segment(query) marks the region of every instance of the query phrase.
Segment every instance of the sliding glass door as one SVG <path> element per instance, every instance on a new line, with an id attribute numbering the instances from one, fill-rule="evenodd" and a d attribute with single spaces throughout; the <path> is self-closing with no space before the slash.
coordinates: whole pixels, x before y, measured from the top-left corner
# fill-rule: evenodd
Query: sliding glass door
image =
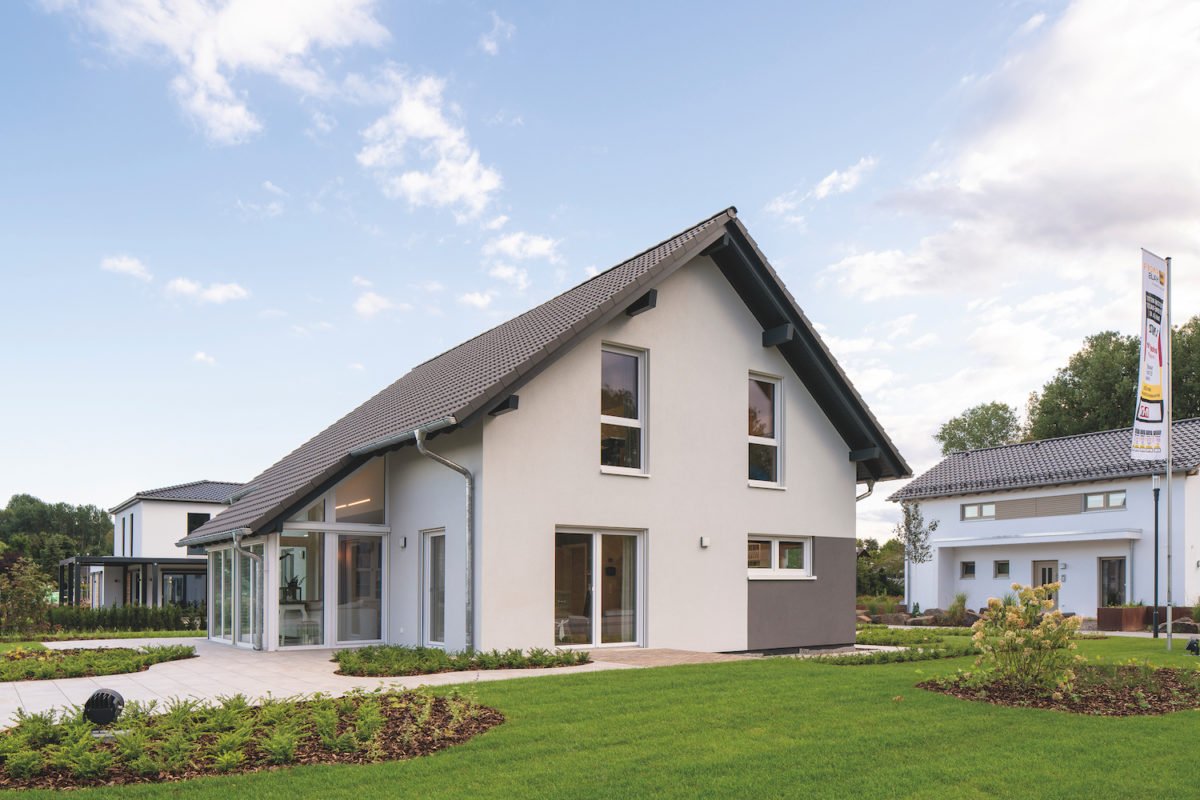
<path id="1" fill-rule="evenodd" d="M 338 535 L 337 598 L 337 638 L 339 642 L 379 641 L 382 637 L 383 541 L 381 536 Z"/>
<path id="2" fill-rule="evenodd" d="M 324 644 L 325 549 L 324 534 L 316 532 L 284 531 L 279 538 L 279 567 L 278 596 L 279 628 L 278 643 L 280 647 Z"/>
<path id="3" fill-rule="evenodd" d="M 589 646 L 604 644 L 637 644 L 639 635 L 639 534 L 557 532 L 555 536 L 554 600 L 554 642 L 560 646 L 574 645 Z"/>

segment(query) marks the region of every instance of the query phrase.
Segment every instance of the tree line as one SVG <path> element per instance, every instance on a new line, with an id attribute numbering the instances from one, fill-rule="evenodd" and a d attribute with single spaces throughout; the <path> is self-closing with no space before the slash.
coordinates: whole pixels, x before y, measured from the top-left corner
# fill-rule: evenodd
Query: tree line
<path id="1" fill-rule="evenodd" d="M 941 446 L 943 456 L 958 451 L 1129 427 L 1132 423 L 1139 366 L 1140 336 L 1103 331 L 1087 337 L 1082 346 L 1040 391 L 1030 392 L 1023 421 L 1017 408 L 1001 402 L 984 403 L 968 409 L 944 423 L 933 437 Z M 1172 407 L 1175 420 L 1200 416 L 1200 315 L 1175 329 L 1172 335 Z"/>
<path id="2" fill-rule="evenodd" d="M 29 494 L 17 494 L 10 498 L 6 507 L 0 510 L 0 571 L 7 572 L 19 558 L 28 558 L 46 577 L 56 576 L 59 561 L 74 555 L 106 555 L 112 552 L 112 522 L 106 510 L 94 505 L 74 505 L 66 503 L 48 503 Z"/>

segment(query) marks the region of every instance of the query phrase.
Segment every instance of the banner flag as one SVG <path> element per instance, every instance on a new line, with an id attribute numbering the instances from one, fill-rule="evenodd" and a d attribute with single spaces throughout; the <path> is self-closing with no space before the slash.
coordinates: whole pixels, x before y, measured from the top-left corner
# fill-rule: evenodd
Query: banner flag
<path id="1" fill-rule="evenodd" d="M 1142 308 L 1141 345 L 1137 400 L 1131 447 L 1132 458 L 1138 460 L 1160 460 L 1164 458 L 1163 442 L 1164 420 L 1164 347 L 1168 344 L 1164 340 L 1164 316 L 1166 305 L 1167 261 L 1143 249 L 1142 254 Z"/>

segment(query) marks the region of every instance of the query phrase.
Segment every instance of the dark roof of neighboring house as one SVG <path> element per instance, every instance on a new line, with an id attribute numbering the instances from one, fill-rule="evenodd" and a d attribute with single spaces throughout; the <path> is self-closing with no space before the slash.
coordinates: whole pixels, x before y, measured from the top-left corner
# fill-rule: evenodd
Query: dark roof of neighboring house
<path id="1" fill-rule="evenodd" d="M 1164 461 L 1139 461 L 1131 458 L 1131 428 L 1119 429 L 953 453 L 888 498 L 892 502 L 1092 481 L 1145 476 L 1164 472 Z M 1200 465 L 1200 419 L 1187 419 L 1173 423 L 1172 460 L 1175 471 L 1190 471 Z"/>
<path id="2" fill-rule="evenodd" d="M 188 483 L 141 491 L 110 510 L 113 514 L 139 500 L 156 500 L 189 502 L 222 503 L 243 486 L 242 483 L 201 480 Z"/>
<path id="3" fill-rule="evenodd" d="M 532 309 L 421 364 L 253 479 L 228 509 L 189 535 L 188 541 L 221 539 L 235 529 L 271 530 L 370 457 L 411 443 L 416 428 L 440 424 L 442 434 L 474 423 L 585 336 L 618 315 L 681 266 L 700 254 L 710 255 L 766 329 L 787 326 L 779 346 L 857 457 L 860 480 L 880 480 L 911 475 L 905 462 L 841 370 L 730 207 Z"/>

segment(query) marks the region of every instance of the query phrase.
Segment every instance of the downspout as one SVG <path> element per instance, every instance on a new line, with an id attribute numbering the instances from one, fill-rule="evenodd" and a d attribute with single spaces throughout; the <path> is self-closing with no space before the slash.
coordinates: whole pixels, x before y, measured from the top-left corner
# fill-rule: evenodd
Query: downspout
<path id="1" fill-rule="evenodd" d="M 465 607 L 466 625 L 465 634 L 467 652 L 475 650 L 474 631 L 474 590 L 475 576 L 474 553 L 474 536 L 475 522 L 474 501 L 475 481 L 474 476 L 470 470 L 438 454 L 428 450 L 425 444 L 426 429 L 417 427 L 414 432 L 416 447 L 421 454 L 462 475 L 465 479 L 466 499 L 465 528 L 466 584 Z"/>
<path id="2" fill-rule="evenodd" d="M 254 632 L 253 650 L 262 651 L 262 633 L 265 622 L 263 618 L 265 614 L 263 593 L 265 578 L 265 564 L 262 556 L 242 547 L 241 538 L 249 529 L 241 528 L 232 531 L 233 549 L 239 554 L 245 556 L 258 566 L 260 577 L 258 584 L 256 603 L 259 615 L 259 623 Z"/>
<path id="3" fill-rule="evenodd" d="M 861 501 L 871 496 L 873 492 L 876 481 L 873 478 L 866 481 L 867 488 L 864 493 L 856 496 L 856 503 Z"/>

